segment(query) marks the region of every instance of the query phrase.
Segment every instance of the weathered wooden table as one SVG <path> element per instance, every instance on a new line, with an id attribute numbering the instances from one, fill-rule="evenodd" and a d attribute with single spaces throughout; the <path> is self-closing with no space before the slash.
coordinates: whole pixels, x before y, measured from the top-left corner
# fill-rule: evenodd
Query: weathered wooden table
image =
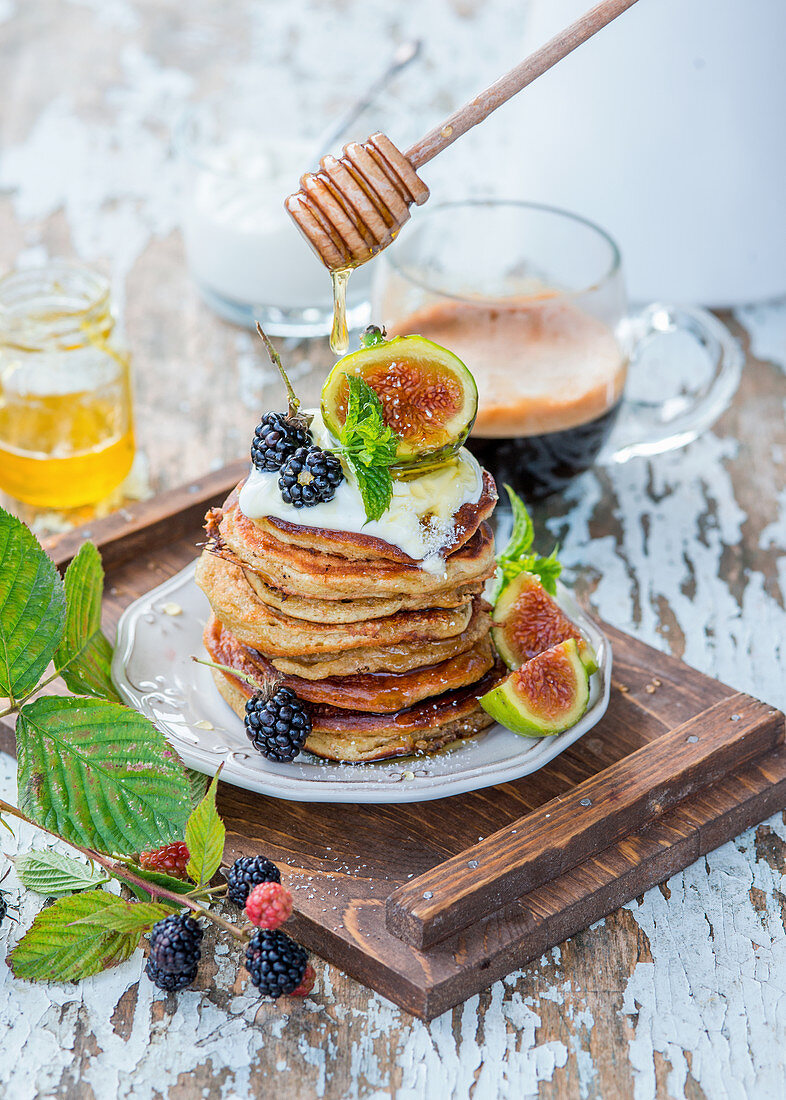
<path id="1" fill-rule="evenodd" d="M 279 1097 L 520 1098 L 780 1097 L 786 1092 L 784 990 L 786 978 L 786 828 L 780 814 L 432 1024 L 420 1023 L 329 967 L 318 966 L 318 987 L 302 1006 L 261 1004 L 238 976 L 238 960 L 223 947 L 201 975 L 201 989 L 167 997 L 141 977 L 141 952 L 117 970 L 80 984 L 47 987 L 21 983 L 0 963 L 0 1096 L 15 1100 L 31 1097 Z M 216 87 L 227 70 L 246 78 L 263 69 L 280 95 L 296 94 L 307 57 L 324 89 L 331 81 L 330 48 L 315 54 L 314 44 L 341 46 L 344 57 L 402 30 L 385 3 L 254 5 L 248 0 L 196 0 L 185 9 L 175 0 L 0 0 L 0 268 L 57 254 L 80 256 L 111 273 L 123 306 L 137 377 L 138 436 L 153 490 L 173 486 L 241 455 L 259 413 L 281 397 L 268 365 L 253 337 L 218 321 L 201 303 L 185 271 L 169 142 L 170 124 L 192 93 Z M 781 708 L 786 704 L 783 676 L 786 467 L 786 302 L 739 311 L 730 322 L 747 349 L 747 366 L 735 404 L 708 435 L 682 451 L 588 475 L 537 516 L 558 540 L 580 594 L 610 621 Z M 407 84 L 386 105 L 388 130 L 406 138 L 407 111 L 442 110 L 517 58 L 516 44 L 495 33 L 511 19 L 507 3 L 408 5 L 419 33 L 450 48 L 453 63 L 447 75 L 427 58 L 417 91 Z M 287 349 L 303 397 L 314 396 L 330 359 L 323 344 Z M 0 753 L 0 796 L 14 797 L 14 761 Z M 495 179 L 511 194 L 516 168 L 508 149 Z M 24 829 L 16 842 L 3 833 L 0 850 L 10 855 L 31 842 Z M 29 922 L 40 902 L 21 898 L 22 923 Z M 2 954 L 17 932 L 7 921 L 0 930 Z"/>

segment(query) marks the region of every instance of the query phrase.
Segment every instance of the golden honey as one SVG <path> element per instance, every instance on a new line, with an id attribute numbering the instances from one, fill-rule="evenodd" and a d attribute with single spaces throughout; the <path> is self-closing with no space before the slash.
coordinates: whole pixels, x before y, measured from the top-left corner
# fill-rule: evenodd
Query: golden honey
<path id="1" fill-rule="evenodd" d="M 128 356 L 117 344 L 107 285 L 102 278 L 74 265 L 54 262 L 43 268 L 15 273 L 0 280 L 0 489 L 21 501 L 41 507 L 71 508 L 100 501 L 119 485 L 131 469 L 134 447 Z"/>

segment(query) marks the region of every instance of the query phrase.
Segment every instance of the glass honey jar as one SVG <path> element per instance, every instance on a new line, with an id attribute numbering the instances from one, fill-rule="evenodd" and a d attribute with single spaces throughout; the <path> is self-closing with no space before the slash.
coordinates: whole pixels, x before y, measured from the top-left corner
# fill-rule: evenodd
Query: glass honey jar
<path id="1" fill-rule="evenodd" d="M 0 489 L 19 500 L 39 507 L 66 509 L 99 502 L 121 483 L 130 470 L 134 455 L 134 442 L 129 359 L 116 334 L 109 284 L 103 277 L 76 264 L 56 260 L 41 267 L 16 271 L 0 279 Z"/>

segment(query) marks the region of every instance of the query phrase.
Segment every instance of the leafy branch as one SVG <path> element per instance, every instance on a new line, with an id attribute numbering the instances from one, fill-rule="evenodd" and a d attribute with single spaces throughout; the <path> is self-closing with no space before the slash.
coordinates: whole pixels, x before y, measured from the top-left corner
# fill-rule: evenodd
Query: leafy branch
<path id="1" fill-rule="evenodd" d="M 16 976 L 33 980 L 64 980 L 83 977 L 125 960 L 137 947 L 142 933 L 168 914 L 186 911 L 212 922 L 235 938 L 245 942 L 253 928 L 234 925 L 209 908 L 225 891 L 227 886 L 210 886 L 223 858 L 225 830 L 216 808 L 217 776 L 205 793 L 155 727 L 143 715 L 122 705 L 111 677 L 112 647 L 100 628 L 104 577 L 99 553 L 90 542 L 81 547 L 61 579 L 54 564 L 20 520 L 0 508 L 0 693 L 9 701 L 0 716 L 16 715 L 18 806 L 0 800 L 0 817 L 17 818 L 68 844 L 90 863 L 50 850 L 32 851 L 16 859 L 17 872 L 24 887 L 58 900 L 39 915 L 8 958 Z M 140 852 L 159 849 L 187 839 L 189 882 L 139 865 Z M 126 886 L 137 901 L 132 903 L 102 889 L 111 878 Z M 74 695 L 41 695 L 42 690 L 59 676 Z"/>

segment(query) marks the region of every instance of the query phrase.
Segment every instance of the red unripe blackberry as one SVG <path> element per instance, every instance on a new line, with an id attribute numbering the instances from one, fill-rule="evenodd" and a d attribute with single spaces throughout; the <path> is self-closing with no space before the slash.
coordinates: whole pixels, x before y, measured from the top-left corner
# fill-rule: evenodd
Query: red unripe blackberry
<path id="1" fill-rule="evenodd" d="M 148 870 L 157 871 L 176 877 L 186 879 L 186 869 L 190 856 L 187 846 L 181 842 L 176 842 L 155 850 L 143 851 L 140 856 L 140 866 Z"/>
<path id="2" fill-rule="evenodd" d="M 268 882 L 257 885 L 251 890 L 245 905 L 245 912 L 251 922 L 258 927 L 265 929 L 276 929 L 291 916 L 293 905 L 293 899 L 289 891 L 279 883 Z"/>

